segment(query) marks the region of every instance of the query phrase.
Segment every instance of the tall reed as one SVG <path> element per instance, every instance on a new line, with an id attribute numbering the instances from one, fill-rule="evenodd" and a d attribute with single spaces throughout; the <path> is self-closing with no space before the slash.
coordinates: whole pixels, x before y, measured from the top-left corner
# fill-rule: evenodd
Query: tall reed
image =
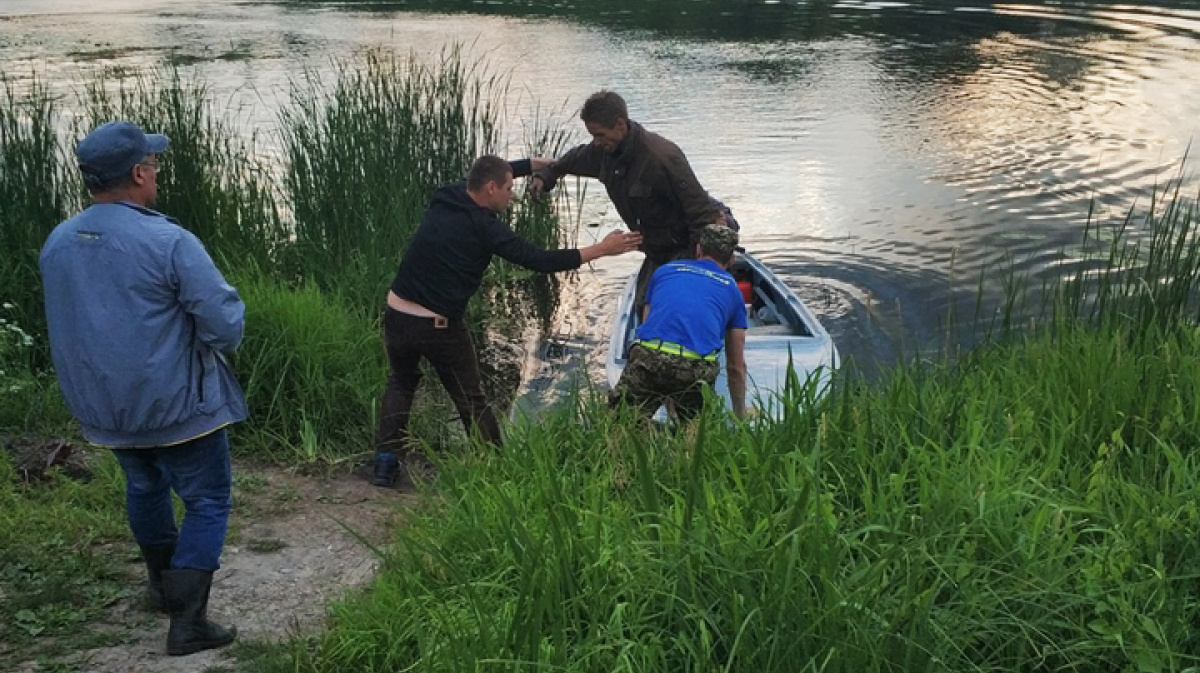
<path id="1" fill-rule="evenodd" d="M 79 138 L 101 123 L 115 119 L 131 119 L 149 132 L 166 134 L 171 146 L 160 158 L 157 209 L 172 216 L 200 238 L 224 267 L 251 267 L 267 270 L 274 268 L 278 254 L 287 243 L 289 232 L 279 213 L 277 190 L 270 168 L 256 150 L 257 135 L 245 138 L 236 118 L 225 118 L 204 81 L 186 78 L 175 68 L 165 68 L 110 82 L 101 77 L 87 84 L 82 102 L 86 111 L 75 131 Z"/>
<path id="2" fill-rule="evenodd" d="M 477 71 L 458 49 L 449 49 L 436 66 L 377 50 L 365 52 L 359 61 L 337 63 L 332 84 L 311 74 L 293 87 L 292 105 L 280 113 L 286 164 L 283 185 L 294 223 L 294 240 L 286 259 L 288 272 L 349 296 L 358 305 L 376 310 L 405 245 L 420 220 L 430 195 L 438 186 L 462 178 L 476 155 L 495 150 L 497 136 L 496 117 L 491 101 L 504 93 L 502 78 Z"/>
<path id="3" fill-rule="evenodd" d="M 5 317 L 35 336 L 43 335 L 45 322 L 38 272 L 38 256 L 45 238 L 75 204 L 66 174 L 66 157 L 58 132 L 62 110 L 37 76 L 22 84 L 0 73 L 0 245 L 5 252 L 0 263 L 0 301 L 14 306 Z M 45 363 L 45 352 L 38 360 Z"/>

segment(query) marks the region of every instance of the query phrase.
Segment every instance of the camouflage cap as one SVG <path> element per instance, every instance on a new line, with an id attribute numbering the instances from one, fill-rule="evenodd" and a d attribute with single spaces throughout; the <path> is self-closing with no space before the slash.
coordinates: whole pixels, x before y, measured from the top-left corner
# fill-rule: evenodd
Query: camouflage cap
<path id="1" fill-rule="evenodd" d="M 718 258 L 727 258 L 733 255 L 739 241 L 738 233 L 732 229 L 721 224 L 709 224 L 702 228 L 699 233 L 698 242 L 706 253 Z"/>

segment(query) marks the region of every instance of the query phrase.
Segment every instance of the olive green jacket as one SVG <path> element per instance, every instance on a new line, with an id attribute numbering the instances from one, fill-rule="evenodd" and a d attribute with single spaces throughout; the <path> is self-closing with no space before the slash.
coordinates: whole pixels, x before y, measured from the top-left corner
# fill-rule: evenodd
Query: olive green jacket
<path id="1" fill-rule="evenodd" d="M 562 175 L 576 175 L 597 178 L 603 183 L 612 202 L 630 230 L 643 233 L 643 243 L 640 249 L 652 260 L 662 263 L 689 254 L 701 227 L 719 220 L 719 212 L 714 202 L 699 183 L 684 154 L 674 143 L 630 120 L 628 133 L 614 153 L 608 153 L 590 144 L 580 145 L 567 152 L 552 166 L 536 172 L 549 191 Z"/>

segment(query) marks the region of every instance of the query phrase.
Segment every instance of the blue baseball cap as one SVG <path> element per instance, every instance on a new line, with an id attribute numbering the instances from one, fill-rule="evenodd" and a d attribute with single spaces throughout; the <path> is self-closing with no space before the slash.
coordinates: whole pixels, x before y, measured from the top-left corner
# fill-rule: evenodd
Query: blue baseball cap
<path id="1" fill-rule="evenodd" d="M 114 121 L 100 125 L 79 142 L 75 150 L 80 169 L 89 185 L 96 184 L 102 185 L 125 175 L 147 155 L 161 153 L 167 149 L 169 141 L 166 136 L 159 134 L 146 134 L 137 124 L 127 121 Z"/>

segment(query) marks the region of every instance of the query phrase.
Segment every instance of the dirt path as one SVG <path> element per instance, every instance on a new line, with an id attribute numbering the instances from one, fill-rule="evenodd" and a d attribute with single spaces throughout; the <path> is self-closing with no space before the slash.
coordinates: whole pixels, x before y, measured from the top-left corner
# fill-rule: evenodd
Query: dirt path
<path id="1" fill-rule="evenodd" d="M 378 559 L 367 545 L 387 545 L 390 534 L 417 498 L 409 492 L 371 487 L 361 475 L 305 476 L 276 466 L 249 465 L 235 461 L 235 504 L 222 567 L 215 576 L 209 613 L 217 623 L 237 625 L 240 643 L 283 640 L 296 633 L 319 632 L 327 604 L 351 589 L 368 584 L 378 567 Z M 531 337 L 523 347 L 524 366 L 516 413 L 534 415 L 560 401 L 574 386 L 603 385 L 605 352 L 609 322 L 625 279 L 636 267 L 636 260 L 622 267 L 585 272 L 556 314 L 550 338 Z M 115 604 L 105 621 L 87 628 L 119 634 L 122 645 L 80 651 L 61 657 L 51 670 L 29 662 L 13 673 L 39 673 L 46 670 L 91 673 L 231 673 L 238 667 L 228 648 L 171 658 L 164 653 L 168 618 L 147 613 L 134 597 Z M 131 587 L 144 581 L 144 566 L 132 563 L 128 567 Z"/>
<path id="2" fill-rule="evenodd" d="M 394 526 L 416 497 L 396 490 L 375 488 L 359 477 L 344 473 L 327 477 L 308 477 L 276 467 L 235 465 L 235 505 L 221 569 L 215 575 L 209 612 L 214 622 L 237 625 L 240 642 L 278 641 L 296 633 L 315 633 L 323 623 L 327 603 L 348 590 L 368 583 L 378 567 L 378 558 L 364 542 L 377 546 L 387 544 Z M 61 660 L 66 669 L 93 673 L 178 673 L 232 671 L 237 667 L 227 649 L 171 658 L 165 654 L 165 637 L 169 619 L 145 612 L 132 597 L 114 606 L 107 621 L 96 629 L 127 630 L 128 636 L 122 645 L 78 652 Z M 130 564 L 131 583 L 144 579 L 143 566 Z M 32 673 L 40 669 L 31 663 L 18 670 L 22 673 Z"/>

